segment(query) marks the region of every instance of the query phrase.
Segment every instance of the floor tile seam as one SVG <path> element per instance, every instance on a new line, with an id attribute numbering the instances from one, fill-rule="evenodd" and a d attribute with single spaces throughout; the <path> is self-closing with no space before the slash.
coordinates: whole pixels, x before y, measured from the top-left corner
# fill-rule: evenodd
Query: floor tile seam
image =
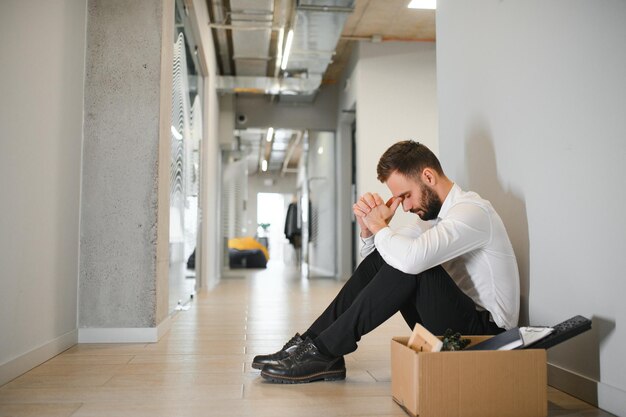
<path id="1" fill-rule="evenodd" d="M 219 355 L 214 355 L 203 353 L 170 353 L 172 354 L 154 355 L 136 355 L 147 358 L 151 358 L 157 356 L 176 357 L 174 358 L 183 357 L 189 357 L 192 359 L 209 359 L 213 358 L 220 359 L 228 359 L 232 357 L 243 355 L 242 353 L 231 354 Z M 127 364 L 154 363 L 160 363 L 158 362 L 130 362 Z"/>
<path id="2" fill-rule="evenodd" d="M 161 370 L 150 373 L 148 372 L 135 372 L 129 371 L 118 374 L 112 375 L 113 377 L 126 376 L 139 376 L 154 375 L 156 374 L 165 376 L 178 375 L 226 375 L 224 374 L 242 375 L 246 373 L 245 368 L 245 363 L 240 364 L 242 365 L 237 365 L 237 370 L 224 370 L 206 371 L 184 370 Z M 232 368 L 235 368 L 234 364 Z"/>
<path id="3" fill-rule="evenodd" d="M 30 406 L 41 405 L 39 406 L 55 405 L 85 404 L 85 401 L 77 401 L 74 399 L 61 400 L 57 399 L 53 401 L 19 401 L 12 400 L 7 402 L 0 399 L 0 406 Z"/>
<path id="4" fill-rule="evenodd" d="M 102 386 L 98 387 L 82 386 L 50 387 L 26 388 L 19 387 L 8 390 L 5 394 L 28 393 L 39 391 L 40 396 L 61 391 L 66 395 L 74 395 L 83 393 L 88 394 L 93 397 L 98 396 L 105 396 L 112 393 L 118 393 L 131 394 L 137 392 L 142 392 L 153 393 L 158 390 L 171 394 L 179 391 L 188 393 L 195 389 L 200 392 L 203 385 L 190 387 L 188 386 L 156 386 Z M 0 404 L 24 404 L 45 403 L 38 400 L 22 399 L 15 403 L 15 399 L 10 399 L 7 403 L 5 398 Z M 210 385 L 227 390 L 244 385 L 244 382 L 235 382 L 224 384 L 223 382 L 218 384 L 210 384 Z M 73 400 L 70 398 L 63 400 L 57 398 L 55 401 L 46 403 L 80 403 L 85 401 Z M 140 397 L 135 399 L 142 400 Z"/>
<path id="5" fill-rule="evenodd" d="M 69 405 L 73 404 L 77 407 L 67 416 L 69 417 L 73 416 L 84 404 L 83 402 L 72 402 L 64 403 L 66 402 L 60 403 L 52 402 L 24 403 L 4 403 L 0 402 L 0 406 L 6 405 L 9 406 L 40 406 L 45 407 L 51 405 Z"/>
<path id="6" fill-rule="evenodd" d="M 370 374 L 370 377 L 374 379 L 375 382 L 387 382 L 385 381 L 379 381 L 369 370 L 365 370 L 365 371 L 369 376 Z"/>

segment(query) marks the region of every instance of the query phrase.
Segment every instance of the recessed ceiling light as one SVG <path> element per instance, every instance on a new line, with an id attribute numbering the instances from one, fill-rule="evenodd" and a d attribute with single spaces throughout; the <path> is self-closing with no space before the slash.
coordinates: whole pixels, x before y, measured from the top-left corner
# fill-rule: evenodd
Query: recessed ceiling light
<path id="1" fill-rule="evenodd" d="M 417 9 L 436 9 L 436 0 L 411 0 L 411 1 L 408 6 L 408 8 Z"/>
<path id="2" fill-rule="evenodd" d="M 262 160 L 262 163 L 261 168 L 263 172 L 266 172 L 268 168 L 268 164 L 267 160 Z"/>

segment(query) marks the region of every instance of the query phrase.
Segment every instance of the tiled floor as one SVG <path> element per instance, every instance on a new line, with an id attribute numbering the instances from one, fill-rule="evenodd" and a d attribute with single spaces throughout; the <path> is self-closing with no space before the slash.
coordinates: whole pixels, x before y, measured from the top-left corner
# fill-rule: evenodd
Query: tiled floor
<path id="1" fill-rule="evenodd" d="M 340 284 L 326 279 L 301 280 L 296 269 L 271 265 L 266 271 L 230 273 L 214 290 L 199 296 L 188 311 L 181 312 L 175 317 L 171 331 L 157 344 L 113 345 L 78 345 L 0 388 L 0 416 L 86 417 L 143 416 L 253 416 L 257 417 L 308 416 L 405 416 L 404 411 L 392 401 L 390 394 L 389 340 L 393 336 L 409 334 L 409 330 L 398 315 L 362 339 L 358 351 L 346 357 L 348 376 L 345 381 L 315 383 L 300 385 L 276 385 L 264 382 L 250 366 L 254 354 L 273 352 L 297 331 L 303 331 L 339 290 Z M 611 416 L 556 390 L 549 389 L 549 416 Z"/>

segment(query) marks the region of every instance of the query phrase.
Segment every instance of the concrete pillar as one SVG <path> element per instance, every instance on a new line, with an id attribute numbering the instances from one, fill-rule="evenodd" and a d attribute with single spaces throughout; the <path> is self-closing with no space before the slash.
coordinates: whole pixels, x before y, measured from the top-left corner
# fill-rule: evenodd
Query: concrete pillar
<path id="1" fill-rule="evenodd" d="M 79 310 L 79 342 L 111 342 L 156 341 L 168 323 L 168 259 L 170 132 L 172 81 L 172 59 L 174 36 L 174 0 L 89 0 L 88 7 L 85 94 L 84 133 L 80 251 Z"/>

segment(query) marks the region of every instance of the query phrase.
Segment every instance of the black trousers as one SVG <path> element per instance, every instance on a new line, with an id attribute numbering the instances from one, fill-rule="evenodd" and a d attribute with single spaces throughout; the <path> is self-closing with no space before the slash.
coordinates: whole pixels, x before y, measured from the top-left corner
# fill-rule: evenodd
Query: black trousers
<path id="1" fill-rule="evenodd" d="M 452 279 L 440 265 L 416 275 L 406 274 L 386 264 L 377 250 L 361 262 L 352 276 L 344 285 L 336 297 L 305 333 L 306 336 L 311 337 L 321 350 L 336 356 L 344 355 L 354 351 L 360 338 L 377 327 L 399 311 L 411 329 L 418 322 L 435 335 L 442 335 L 448 328 L 465 335 L 493 335 L 504 331 L 490 320 L 488 311 L 477 311 L 474 302 L 460 290 Z"/>

